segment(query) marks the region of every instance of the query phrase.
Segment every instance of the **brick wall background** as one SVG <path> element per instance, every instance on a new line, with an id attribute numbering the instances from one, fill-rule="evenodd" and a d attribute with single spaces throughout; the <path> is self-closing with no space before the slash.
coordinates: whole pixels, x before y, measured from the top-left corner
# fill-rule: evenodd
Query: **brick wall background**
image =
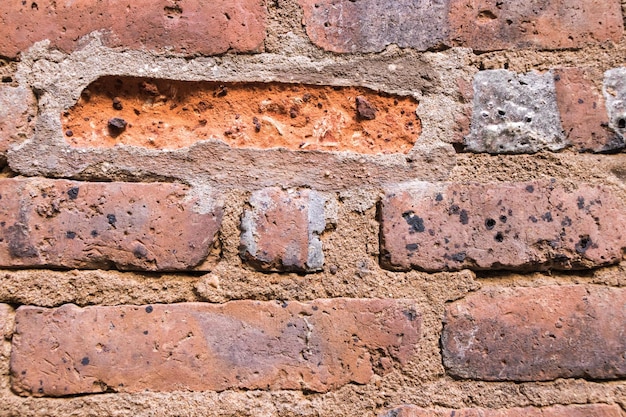
<path id="1" fill-rule="evenodd" d="M 241 0 L 229 1 L 169 0 L 65 1 L 4 1 L 0 12 L 0 416 L 185 415 L 222 416 L 626 416 L 626 129 L 626 2 L 618 0 L 554 0 L 515 2 L 488 0 Z"/>

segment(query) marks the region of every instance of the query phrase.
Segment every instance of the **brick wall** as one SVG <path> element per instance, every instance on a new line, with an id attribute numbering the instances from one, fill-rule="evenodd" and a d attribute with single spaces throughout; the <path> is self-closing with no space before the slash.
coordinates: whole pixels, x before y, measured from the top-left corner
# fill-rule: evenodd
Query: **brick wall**
<path id="1" fill-rule="evenodd" d="M 618 0 L 551 0 L 522 2 L 486 0 L 239 0 L 63 1 L 41 0 L 2 3 L 0 18 L 0 416 L 187 415 L 218 416 L 355 416 L 626 417 L 626 86 L 626 2 Z"/>

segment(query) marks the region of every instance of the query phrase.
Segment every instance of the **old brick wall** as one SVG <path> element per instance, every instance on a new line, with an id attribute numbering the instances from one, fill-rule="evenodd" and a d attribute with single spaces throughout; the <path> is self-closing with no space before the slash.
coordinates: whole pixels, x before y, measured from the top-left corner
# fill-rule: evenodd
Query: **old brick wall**
<path id="1" fill-rule="evenodd" d="M 6 416 L 420 416 L 626 417 L 626 85 L 625 0 L 498 1 L 494 0 L 150 0 L 68 1 L 3 1 L 0 7 L 0 414 Z"/>

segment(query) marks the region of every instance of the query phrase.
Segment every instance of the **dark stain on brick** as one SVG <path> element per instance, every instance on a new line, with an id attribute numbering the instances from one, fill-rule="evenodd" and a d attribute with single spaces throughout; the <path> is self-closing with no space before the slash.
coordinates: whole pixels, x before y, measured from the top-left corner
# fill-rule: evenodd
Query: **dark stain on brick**
<path id="1" fill-rule="evenodd" d="M 404 316 L 411 321 L 415 321 L 418 317 L 418 314 L 416 310 L 412 309 L 408 309 L 403 311 Z"/>
<path id="2" fill-rule="evenodd" d="M 146 313 L 148 313 L 148 314 L 153 312 L 153 307 L 149 305 L 150 306 L 146 306 L 145 309 Z"/>
<path id="3" fill-rule="evenodd" d="M 138 245 L 133 249 L 133 253 L 136 258 L 141 259 L 145 258 L 148 254 L 148 252 L 146 248 L 142 245 Z"/>
<path id="4" fill-rule="evenodd" d="M 91 234 L 92 237 L 97 237 L 98 235 L 98 231 L 96 230 L 92 230 L 90 234 Z"/>
<path id="5" fill-rule="evenodd" d="M 73 200 L 77 199 L 79 192 L 79 187 L 71 187 L 67 192 L 68 195 L 71 200 Z"/>
<path id="6" fill-rule="evenodd" d="M 67 231 L 66 234 L 66 238 L 71 239 L 75 239 L 76 235 L 76 233 L 72 231 Z"/>
<path id="7" fill-rule="evenodd" d="M 113 226 L 114 226 L 117 220 L 115 215 L 113 214 L 107 214 L 107 217 L 106 215 L 109 224 Z"/>
<path id="8" fill-rule="evenodd" d="M 580 196 L 577 199 L 577 205 L 578 209 L 584 209 L 585 205 L 585 201 L 584 197 Z"/>
<path id="9" fill-rule="evenodd" d="M 87 357 L 83 357 L 81 361 L 81 364 L 84 366 L 88 365 L 90 363 L 90 359 Z"/>
<path id="10" fill-rule="evenodd" d="M 491 230 L 495 227 L 496 223 L 496 220 L 492 219 L 493 218 L 489 218 L 485 220 L 485 227 L 488 229 L 486 230 Z"/>
<path id="11" fill-rule="evenodd" d="M 534 216 L 530 215 L 532 216 L 528 216 L 530 217 L 528 218 L 531 222 L 536 223 L 538 222 L 538 219 Z"/>
<path id="12" fill-rule="evenodd" d="M 534 192 L 534 186 L 532 185 L 527 185 L 525 189 L 526 189 L 527 192 L 532 193 Z"/>
<path id="13" fill-rule="evenodd" d="M 416 233 L 416 232 L 420 233 L 425 231 L 425 228 L 423 219 L 415 214 L 414 211 L 407 211 L 402 214 L 402 216 L 410 227 L 410 233 Z"/>
<path id="14" fill-rule="evenodd" d="M 449 257 L 453 260 L 457 262 L 463 262 L 466 258 L 466 253 L 464 252 L 460 252 L 458 253 L 453 254 Z"/>
<path id="15" fill-rule="evenodd" d="M 572 225 L 572 219 L 567 216 L 566 215 L 562 221 L 561 220 L 561 225 L 564 227 L 568 227 Z"/>
<path id="16" fill-rule="evenodd" d="M 503 215 L 502 214 L 499 218 L 499 219 L 502 223 L 506 223 L 508 219 L 507 216 Z"/>
<path id="17" fill-rule="evenodd" d="M 466 210 L 462 209 L 459 214 L 460 214 L 460 221 L 463 225 L 467 225 L 469 221 L 469 216 Z"/>
<path id="18" fill-rule="evenodd" d="M 579 242 L 576 243 L 575 248 L 576 252 L 580 254 L 584 254 L 592 245 L 593 244 L 592 239 L 587 235 L 583 235 L 585 236 L 581 236 Z"/>
<path id="19" fill-rule="evenodd" d="M 409 251 L 417 251 L 419 246 L 418 245 L 417 243 L 406 244 L 406 249 Z"/>
<path id="20" fill-rule="evenodd" d="M 439 202 L 443 200 L 443 197 L 441 193 L 438 193 L 435 198 L 435 201 Z"/>
<path id="21" fill-rule="evenodd" d="M 38 253 L 35 247 L 30 243 L 28 229 L 24 224 L 17 223 L 7 228 L 6 237 L 8 245 L 9 254 L 15 258 L 33 258 L 38 256 Z"/>
<path id="22" fill-rule="evenodd" d="M 497 232 L 497 233 L 494 238 L 497 242 L 501 242 L 500 243 L 504 241 L 504 237 L 502 233 L 503 232 Z"/>
<path id="23" fill-rule="evenodd" d="M 543 220 L 547 222 L 552 222 L 553 220 L 553 218 L 551 212 L 546 212 L 541 216 L 542 220 Z"/>

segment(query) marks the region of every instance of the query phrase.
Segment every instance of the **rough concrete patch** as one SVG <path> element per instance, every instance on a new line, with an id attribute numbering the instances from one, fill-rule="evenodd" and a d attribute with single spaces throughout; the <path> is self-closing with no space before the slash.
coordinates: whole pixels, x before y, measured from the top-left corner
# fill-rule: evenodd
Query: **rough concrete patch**
<path id="1" fill-rule="evenodd" d="M 623 140 L 626 140 L 626 66 L 609 70 L 605 74 L 603 92 L 607 103 L 607 107 L 609 115 L 609 127 L 615 131 Z"/>
<path id="2" fill-rule="evenodd" d="M 470 135 L 466 137 L 466 146 L 469 151 L 496 153 L 533 153 L 543 149 L 558 151 L 566 146 L 558 111 L 553 75 L 549 73 L 543 74 L 536 73 L 518 74 L 505 70 L 489 70 L 477 73 L 474 80 L 474 104 Z"/>

